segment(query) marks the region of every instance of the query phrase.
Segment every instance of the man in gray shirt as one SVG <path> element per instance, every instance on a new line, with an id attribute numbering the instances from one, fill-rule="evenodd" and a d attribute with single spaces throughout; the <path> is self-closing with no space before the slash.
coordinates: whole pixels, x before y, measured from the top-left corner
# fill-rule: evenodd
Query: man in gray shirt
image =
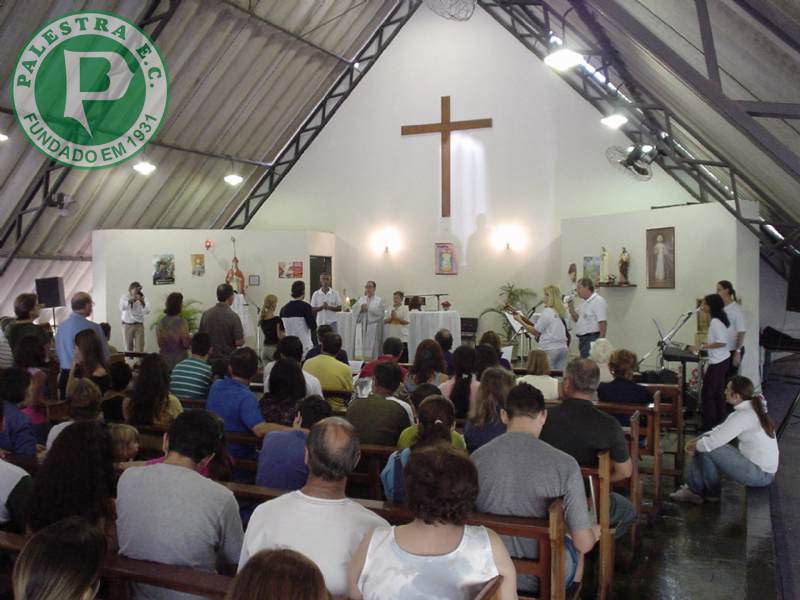
<path id="1" fill-rule="evenodd" d="M 174 421 L 164 439 L 166 457 L 163 463 L 127 469 L 119 479 L 117 499 L 119 554 L 131 558 L 187 567 L 214 573 L 217 559 L 222 563 L 236 564 L 242 549 L 243 531 L 237 503 L 231 491 L 199 474 L 196 470 L 209 464 L 219 443 L 220 433 L 215 417 L 208 411 L 198 409 L 184 412 Z M 141 584 L 134 584 L 134 597 L 138 600 L 198 600 L 197 596 Z"/>
<path id="2" fill-rule="evenodd" d="M 245 342 L 245 338 L 240 317 L 231 309 L 234 299 L 234 291 L 232 286 L 226 283 L 218 286 L 216 292 L 218 303 L 213 307 L 205 311 L 202 316 L 199 327 L 199 332 L 211 335 L 211 353 L 209 357 L 209 362 L 220 359 L 228 363 L 231 355 L 237 348 L 243 346 Z"/>
<path id="3" fill-rule="evenodd" d="M 476 507 L 480 511 L 494 514 L 524 517 L 547 518 L 549 505 L 559 497 L 564 497 L 564 516 L 567 528 L 571 535 L 571 544 L 577 552 L 585 553 L 591 550 L 599 537 L 600 525 L 593 525 L 589 517 L 583 481 L 578 464 L 575 459 L 539 440 L 539 435 L 547 417 L 543 394 L 528 383 L 520 383 L 509 392 L 505 408 L 501 412 L 502 421 L 507 425 L 507 432 L 475 451 L 471 457 L 478 469 L 480 489 Z M 536 558 L 540 555 L 537 540 L 501 536 L 512 557 Z M 529 592 L 539 589 L 532 576 L 518 575 L 518 588 Z M 571 584 L 575 574 L 575 554 L 567 552 L 567 585 Z"/>

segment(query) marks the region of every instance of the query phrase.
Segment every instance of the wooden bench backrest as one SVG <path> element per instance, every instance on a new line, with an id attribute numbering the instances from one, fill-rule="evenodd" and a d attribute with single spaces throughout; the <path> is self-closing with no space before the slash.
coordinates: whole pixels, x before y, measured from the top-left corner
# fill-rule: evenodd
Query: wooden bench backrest
<path id="1" fill-rule="evenodd" d="M 599 543 L 599 573 L 598 600 L 610 600 L 613 581 L 615 544 L 613 531 L 610 525 L 611 461 L 609 451 L 604 451 L 598 454 L 598 463 L 596 467 L 592 466 L 580 465 L 583 478 L 592 477 L 592 484 L 594 488 L 595 508 L 601 531 L 601 535 Z"/>
<path id="2" fill-rule="evenodd" d="M 174 566 L 127 558 L 114 553 L 107 556 L 102 575 L 112 581 L 112 597 L 119 600 L 130 598 L 126 582 L 138 582 L 218 600 L 224 599 L 233 580 L 231 577 L 207 572 L 197 571 L 188 567 Z M 29 539 L 23 536 L 0 531 L 0 549 L 17 556 Z"/>
<path id="3" fill-rule="evenodd" d="M 564 585 L 551 586 L 551 581 L 565 581 L 565 542 L 566 528 L 563 518 L 563 501 L 559 498 L 550 505 L 548 519 L 537 519 L 495 515 L 483 513 L 471 513 L 466 522 L 471 525 L 484 526 L 493 530 L 499 535 L 505 535 L 535 539 L 539 540 L 540 559 L 513 559 L 517 573 L 537 576 L 540 581 L 540 597 L 555 600 L 563 600 L 565 593 Z M 389 502 L 351 498 L 356 502 L 395 525 L 412 522 L 414 518 L 404 507 Z M 226 487 L 232 491 L 239 502 L 265 502 L 289 492 L 286 491 L 236 483 L 225 483 Z"/>
<path id="4" fill-rule="evenodd" d="M 641 434 L 646 435 L 647 439 L 644 447 L 640 448 L 637 441 L 635 450 L 640 455 L 653 457 L 653 480 L 652 507 L 648 507 L 645 512 L 658 515 L 661 503 L 660 496 L 660 488 L 661 478 L 663 474 L 662 465 L 663 454 L 660 435 L 661 425 L 660 417 L 663 406 L 661 402 L 661 391 L 655 391 L 653 404 L 647 406 L 627 404 L 605 403 L 599 403 L 595 406 L 602 411 L 611 414 L 632 414 L 631 411 L 636 410 L 641 414 L 645 421 L 645 425 L 641 430 Z M 631 455 L 633 456 L 633 443 L 631 443 Z M 639 505 L 637 512 L 641 513 Z M 625 433 L 630 436 L 630 431 Z"/>

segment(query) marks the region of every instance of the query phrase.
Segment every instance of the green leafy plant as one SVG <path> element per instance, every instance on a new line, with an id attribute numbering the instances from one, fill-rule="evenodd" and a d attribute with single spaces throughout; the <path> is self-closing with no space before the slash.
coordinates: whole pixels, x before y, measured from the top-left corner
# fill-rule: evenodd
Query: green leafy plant
<path id="1" fill-rule="evenodd" d="M 503 315 L 505 305 L 510 306 L 523 313 L 527 313 L 530 308 L 530 304 L 538 295 L 530 288 L 517 287 L 510 282 L 500 287 L 500 301 L 493 306 L 485 309 L 480 313 L 481 318 L 484 314 L 494 313 L 502 317 L 502 323 L 504 338 L 504 343 L 508 343 L 513 335 L 513 329 Z"/>
<path id="2" fill-rule="evenodd" d="M 183 308 L 179 316 L 187 321 L 190 334 L 198 333 L 200 319 L 204 311 L 200 306 L 201 301 L 190 299 L 184 301 Z M 164 309 L 161 308 L 154 314 L 155 320 L 150 327 L 151 330 L 155 330 L 161 320 L 165 315 Z M 166 295 L 162 297 L 162 306 L 166 303 Z"/>

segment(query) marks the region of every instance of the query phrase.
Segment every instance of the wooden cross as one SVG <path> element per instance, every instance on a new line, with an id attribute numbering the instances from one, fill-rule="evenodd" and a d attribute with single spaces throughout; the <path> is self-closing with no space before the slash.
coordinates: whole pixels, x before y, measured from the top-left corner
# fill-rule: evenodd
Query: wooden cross
<path id="1" fill-rule="evenodd" d="M 454 131 L 492 127 L 492 119 L 483 119 L 454 122 L 450 122 L 450 97 L 441 97 L 441 123 L 418 125 L 401 126 L 401 135 L 410 135 L 439 132 L 441 133 L 442 202 L 442 217 L 449 217 L 451 213 L 450 208 L 450 132 Z"/>

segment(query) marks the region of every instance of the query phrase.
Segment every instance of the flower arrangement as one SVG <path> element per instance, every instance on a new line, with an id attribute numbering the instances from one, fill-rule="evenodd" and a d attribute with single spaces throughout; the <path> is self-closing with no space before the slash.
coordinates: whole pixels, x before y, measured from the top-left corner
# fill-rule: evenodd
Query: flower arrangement
<path id="1" fill-rule="evenodd" d="M 449 301 L 443 301 L 441 305 L 444 311 L 446 311 L 450 309 L 452 305 L 451 304 Z"/>

